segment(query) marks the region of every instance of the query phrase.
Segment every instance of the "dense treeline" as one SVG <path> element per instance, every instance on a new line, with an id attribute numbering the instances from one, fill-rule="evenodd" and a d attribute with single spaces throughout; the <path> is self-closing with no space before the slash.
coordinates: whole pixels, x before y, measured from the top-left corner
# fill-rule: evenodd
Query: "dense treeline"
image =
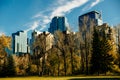
<path id="1" fill-rule="evenodd" d="M 80 26 L 80 31 L 77 33 L 70 32 L 70 33 L 63 32 L 57 31 L 54 34 L 54 45 L 50 48 L 47 47 L 49 46 L 46 42 L 46 38 L 48 34 L 42 34 L 37 37 L 35 42 L 34 42 L 32 47 L 33 53 L 32 55 L 28 54 L 16 55 L 14 54 L 10 55 L 6 53 L 6 49 L 10 48 L 11 38 L 4 35 L 0 36 L 0 77 L 13 76 L 27 76 L 31 75 L 48 76 L 58 76 L 77 75 L 83 74 L 90 75 L 119 75 L 120 73 L 120 54 L 119 56 L 120 51 L 119 42 L 120 44 L 119 33 L 120 33 L 118 28 L 117 26 L 116 30 L 114 29 L 118 35 L 113 34 L 112 30 L 113 29 L 108 26 L 109 25 L 95 26 L 91 24 L 88 30 L 88 26 L 84 25 L 87 23 L 82 23 L 84 24 L 81 28 Z M 118 38 L 114 38 L 114 36 L 116 37 Z"/>

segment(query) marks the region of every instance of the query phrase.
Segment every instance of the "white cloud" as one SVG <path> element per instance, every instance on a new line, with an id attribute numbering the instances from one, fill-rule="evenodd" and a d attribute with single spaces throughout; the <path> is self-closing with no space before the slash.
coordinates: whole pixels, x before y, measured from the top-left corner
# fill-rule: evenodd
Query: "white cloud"
<path id="1" fill-rule="evenodd" d="M 105 0 L 94 0 L 94 1 L 87 5 L 81 10 L 83 11 L 88 10 L 95 6 L 99 3 Z"/>
<path id="2" fill-rule="evenodd" d="M 39 25 L 39 21 L 34 21 L 33 23 L 29 24 L 30 28 L 24 31 L 26 31 L 33 30 L 37 28 Z"/>
<path id="3" fill-rule="evenodd" d="M 99 0 L 97 0 L 91 4 L 90 7 L 92 7 L 96 5 L 101 1 Z"/>
<path id="4" fill-rule="evenodd" d="M 55 16 L 59 16 L 64 15 L 69 12 L 73 9 L 81 6 L 87 2 L 89 0 L 70 0 L 72 1 L 66 0 L 67 1 L 63 0 L 65 1 L 62 0 L 64 3 L 59 6 L 56 8 L 55 8 L 50 17 L 51 18 Z M 60 0 L 60 2 L 61 2 L 61 1 Z"/>
<path id="5" fill-rule="evenodd" d="M 39 22 L 37 21 L 35 21 L 33 25 L 30 27 L 33 29 L 37 28 L 38 25 L 39 27 Z"/>
<path id="6" fill-rule="evenodd" d="M 89 1 L 87 0 L 55 0 L 58 2 L 53 2 L 55 3 L 51 4 L 50 8 L 49 8 L 46 10 L 44 10 L 40 12 L 39 13 L 32 17 L 32 19 L 35 19 L 35 22 L 34 20 L 32 24 L 34 25 L 30 26 L 30 28 L 26 31 L 32 30 L 40 26 L 40 25 L 43 27 L 40 27 L 40 30 L 44 29 L 46 26 L 51 20 L 54 16 L 63 16 L 70 12 L 72 10 L 83 5 Z M 38 23 L 37 21 L 36 23 L 36 19 L 39 19 Z"/>
<path id="7" fill-rule="evenodd" d="M 0 36 L 4 34 L 5 36 L 5 32 L 1 31 L 0 32 Z"/>

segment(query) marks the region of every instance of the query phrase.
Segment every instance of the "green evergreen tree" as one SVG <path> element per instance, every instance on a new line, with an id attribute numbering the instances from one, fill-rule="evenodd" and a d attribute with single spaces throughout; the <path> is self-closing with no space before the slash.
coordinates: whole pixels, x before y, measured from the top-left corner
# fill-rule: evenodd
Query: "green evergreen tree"
<path id="1" fill-rule="evenodd" d="M 0 73 L 0 77 L 4 77 L 7 76 L 7 62 L 8 61 L 4 60 L 4 64 L 2 65 L 1 66 Z"/>
<path id="2" fill-rule="evenodd" d="M 107 39 L 106 35 L 104 31 L 102 33 L 104 34 L 101 36 L 99 31 L 96 29 L 94 29 L 93 40 L 92 46 L 93 50 L 92 49 L 93 54 L 92 52 L 91 65 L 91 71 L 92 73 L 96 73 L 97 72 L 99 76 L 99 73 L 105 73 L 110 70 L 111 70 L 111 66 L 114 65 L 112 63 L 114 59 L 112 55 L 108 53 L 111 51 L 112 47 L 112 46 L 109 42 L 108 37 Z"/>
<path id="3" fill-rule="evenodd" d="M 106 73 L 107 71 L 111 70 L 111 68 L 113 64 L 112 63 L 114 59 L 112 55 L 113 54 L 109 54 L 109 51 L 111 51 L 112 47 L 110 43 L 109 44 L 109 40 L 106 39 L 108 38 L 103 38 L 101 41 L 101 45 L 100 46 L 101 52 L 100 50 L 101 54 L 101 58 L 100 65 L 100 69 L 102 73 Z"/>
<path id="4" fill-rule="evenodd" d="M 12 55 L 10 55 L 9 54 L 8 59 L 7 72 L 7 76 L 15 76 L 16 73 L 15 68 L 14 60 Z"/>
<path id="5" fill-rule="evenodd" d="M 100 68 L 100 64 L 99 63 L 101 62 L 99 62 L 101 58 L 100 55 L 100 47 L 99 49 L 100 45 L 100 41 L 98 33 L 96 29 L 97 28 L 94 28 L 93 39 L 92 47 L 92 51 L 91 64 L 91 71 L 92 73 L 97 72 L 98 72 L 99 75 Z"/>

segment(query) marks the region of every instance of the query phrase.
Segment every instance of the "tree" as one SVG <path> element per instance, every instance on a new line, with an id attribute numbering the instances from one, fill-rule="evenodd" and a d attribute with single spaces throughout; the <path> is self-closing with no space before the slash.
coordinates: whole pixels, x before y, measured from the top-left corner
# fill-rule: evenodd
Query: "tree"
<path id="1" fill-rule="evenodd" d="M 76 65 L 73 63 L 75 63 L 75 59 L 77 63 L 78 61 L 73 57 L 76 57 L 78 59 L 76 56 L 78 56 L 79 48 L 77 45 L 78 45 L 78 38 L 75 36 L 77 35 L 72 32 L 70 32 L 70 33 L 66 35 L 67 41 L 67 46 L 70 54 L 68 55 L 70 55 L 70 59 L 71 69 L 71 74 L 73 75 L 75 72 L 76 74 L 75 70 L 76 66 L 75 68 Z"/>
<path id="2" fill-rule="evenodd" d="M 48 46 L 49 46 L 47 43 L 47 36 L 51 33 L 48 33 L 48 34 L 44 32 L 42 33 L 37 36 L 35 41 L 33 45 L 33 51 L 34 59 L 37 61 L 35 61 L 38 68 L 38 74 L 40 75 L 44 75 L 45 73 L 46 65 L 45 67 L 46 61 L 45 62 L 46 58 L 45 60 L 47 53 L 49 50 Z M 40 72 L 40 68 L 41 66 L 41 70 Z"/>
<path id="3" fill-rule="evenodd" d="M 115 34 L 116 40 L 117 42 L 116 43 L 118 56 L 118 64 L 120 69 L 120 24 L 114 27 L 115 31 L 116 36 Z"/>
<path id="4" fill-rule="evenodd" d="M 4 58 L 4 62 L 1 66 L 0 71 L 0 77 L 6 77 L 7 75 L 7 68 L 8 70 L 7 62 L 7 58 Z"/>
<path id="5" fill-rule="evenodd" d="M 71 32 L 67 33 L 65 32 L 56 31 L 55 36 L 54 40 L 55 38 L 55 48 L 56 46 L 58 53 L 57 51 L 57 56 L 60 60 L 60 62 L 59 64 L 59 60 L 58 61 L 58 65 L 63 62 L 61 62 L 62 57 L 63 58 L 64 72 L 65 77 L 67 75 L 72 75 L 77 73 L 75 71 L 79 70 L 78 65 L 80 60 L 77 53 L 78 53 L 79 49 L 77 45 L 78 43 L 77 38 L 75 34 Z M 77 61 L 78 64 L 76 64 Z M 59 71 L 59 66 L 58 69 Z"/>
<path id="6" fill-rule="evenodd" d="M 81 59 L 81 73 L 85 73 L 88 74 L 89 72 L 89 62 L 90 64 L 89 60 L 90 62 L 91 51 L 92 45 L 91 44 L 92 40 L 92 36 L 93 32 L 94 21 L 87 16 L 84 16 L 86 17 L 82 17 L 84 18 L 82 19 L 80 24 L 79 25 L 79 31 L 80 45 L 79 43 L 80 47 Z"/>
<path id="7" fill-rule="evenodd" d="M 108 52 L 112 50 L 112 46 L 106 38 L 104 39 L 99 43 L 101 43 L 100 47 L 101 49 L 100 53 L 101 51 L 100 55 L 101 53 L 101 61 L 103 62 L 100 62 L 100 71 L 104 73 L 108 72 L 107 71 L 111 70 L 111 68 L 113 64 L 112 65 L 113 60 L 114 60 L 112 55 L 108 53 Z"/>
<path id="8" fill-rule="evenodd" d="M 6 50 L 4 49 L 9 48 L 10 50 L 11 44 L 11 37 L 5 36 L 3 33 L 0 37 L 0 57 L 4 57 L 7 56 Z"/>
<path id="9" fill-rule="evenodd" d="M 94 72 L 97 72 L 98 69 L 98 72 L 99 72 L 99 67 L 100 65 L 99 62 L 100 60 L 99 59 L 102 59 L 100 58 L 100 52 L 99 51 L 100 51 L 100 48 L 99 48 L 100 47 L 100 39 L 99 39 L 99 36 L 97 31 L 96 28 L 94 28 L 94 33 L 93 33 L 93 43 L 92 43 L 92 58 L 91 58 L 91 63 L 92 65 L 91 65 L 91 72 L 95 73 Z M 99 74 L 99 73 L 98 74 Z"/>
<path id="10" fill-rule="evenodd" d="M 13 63 L 15 63 L 12 55 L 9 55 L 8 58 L 7 70 L 7 74 L 6 72 L 7 76 L 15 76 L 16 74 L 15 68 L 15 64 Z"/>
<path id="11" fill-rule="evenodd" d="M 75 38 L 73 33 L 70 33 L 68 36 L 68 45 L 70 53 L 71 59 L 71 65 L 72 69 L 71 67 L 72 75 L 74 72 L 74 66 L 73 61 L 73 57 L 76 47 L 75 42 Z"/>
<path id="12" fill-rule="evenodd" d="M 2 67 L 2 71 L 1 69 L 0 74 L 1 77 L 14 76 L 16 75 L 15 67 L 14 62 L 12 55 L 9 55 L 6 59 Z"/>
<path id="13" fill-rule="evenodd" d="M 60 55 L 62 55 L 64 62 L 64 74 L 66 77 L 67 73 L 67 62 L 66 61 L 67 57 L 67 53 L 68 49 L 67 46 L 67 40 L 65 36 L 67 34 L 59 31 L 56 31 L 55 36 L 54 34 L 55 44 L 56 48 L 63 54 Z"/>
<path id="14" fill-rule="evenodd" d="M 48 75 L 57 76 L 58 75 L 59 77 L 60 69 L 59 71 L 60 64 L 60 60 L 58 54 L 59 54 L 57 50 L 57 48 L 53 47 L 52 47 L 50 51 L 49 50 L 46 62 L 47 67 Z"/>
<path id="15" fill-rule="evenodd" d="M 114 62 L 114 58 L 111 52 L 110 52 L 112 49 L 113 44 L 111 44 L 111 40 L 109 40 L 109 38 L 105 35 L 108 35 L 104 32 L 106 31 L 102 31 L 102 35 L 100 35 L 101 31 L 98 29 L 94 28 L 93 40 L 92 47 L 92 51 L 91 66 L 91 72 L 96 73 L 97 72 L 99 76 L 99 73 L 105 73 L 105 75 L 107 71 L 111 70 L 112 67 Z"/>
<path id="16" fill-rule="evenodd" d="M 4 71 L 5 73 L 7 69 L 7 54 L 6 50 L 7 48 L 10 49 L 11 45 L 11 37 L 5 36 L 3 33 L 0 37 L 0 70 L 1 76 L 3 76 L 1 75 L 6 76 L 6 72 L 5 74 L 4 73 Z"/>
<path id="17" fill-rule="evenodd" d="M 0 62 L 4 61 L 3 62 L 4 62 L 5 58 L 7 57 L 7 52 L 6 51 L 7 47 L 9 49 L 11 49 L 11 37 L 5 36 L 3 33 L 0 37 Z M 0 63 L 1 66 L 3 63 Z"/>

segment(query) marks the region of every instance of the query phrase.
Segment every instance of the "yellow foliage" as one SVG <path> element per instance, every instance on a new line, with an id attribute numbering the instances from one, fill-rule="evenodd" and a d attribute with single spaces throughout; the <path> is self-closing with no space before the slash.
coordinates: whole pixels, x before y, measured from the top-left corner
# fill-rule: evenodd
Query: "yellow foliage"
<path id="1" fill-rule="evenodd" d="M 0 38 L 0 46 L 4 47 L 2 48 L 8 47 L 6 48 L 10 48 L 11 44 L 11 38 L 7 36 L 3 35 L 1 35 Z"/>
<path id="2" fill-rule="evenodd" d="M 17 75 L 21 72 L 20 71 L 19 67 L 16 67 L 16 71 Z"/>
<path id="3" fill-rule="evenodd" d="M 0 36 L 0 54 L 2 57 L 4 53 L 4 56 L 6 54 L 5 49 L 6 48 L 10 49 L 11 43 L 11 37 L 5 36 L 4 34 Z"/>
<path id="4" fill-rule="evenodd" d="M 119 72 L 120 74 L 120 69 L 118 65 L 115 65 L 112 67 L 115 72 Z"/>
<path id="5" fill-rule="evenodd" d="M 79 70 L 80 64 L 80 57 L 76 55 L 73 56 L 74 61 L 74 65 L 75 71 L 78 70 Z"/>
<path id="6" fill-rule="evenodd" d="M 115 42 L 112 40 L 108 40 L 108 42 L 111 46 L 112 48 L 108 53 L 114 57 L 114 59 L 117 59 L 117 54 Z"/>
<path id="7" fill-rule="evenodd" d="M 30 72 L 35 73 L 37 72 L 37 65 L 32 64 L 31 67 Z"/>

